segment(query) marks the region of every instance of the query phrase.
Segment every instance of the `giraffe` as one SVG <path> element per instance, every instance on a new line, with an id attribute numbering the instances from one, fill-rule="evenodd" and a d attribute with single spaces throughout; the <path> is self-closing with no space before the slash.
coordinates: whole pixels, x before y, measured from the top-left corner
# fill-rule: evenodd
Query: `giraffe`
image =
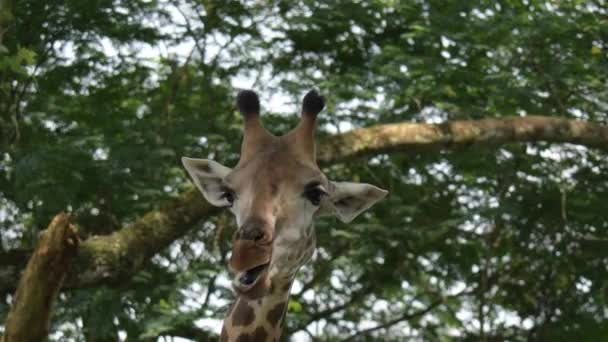
<path id="1" fill-rule="evenodd" d="M 329 181 L 317 165 L 314 136 L 317 116 L 325 107 L 325 99 L 314 90 L 307 93 L 302 102 L 301 119 L 297 126 L 284 135 L 276 136 L 266 130 L 260 121 L 260 103 L 257 94 L 250 90 L 243 90 L 237 94 L 237 107 L 244 119 L 244 127 L 240 158 L 235 168 L 229 168 L 211 160 L 182 157 L 183 165 L 206 200 L 215 206 L 228 208 L 236 217 L 237 229 L 234 235 L 229 267 L 233 273 L 232 286 L 238 297 L 224 318 L 220 341 L 279 341 L 291 286 L 299 269 L 312 257 L 316 244 L 313 219 L 325 215 L 334 215 L 344 222 L 350 222 L 358 215 L 386 196 L 387 191 L 370 184 Z"/>

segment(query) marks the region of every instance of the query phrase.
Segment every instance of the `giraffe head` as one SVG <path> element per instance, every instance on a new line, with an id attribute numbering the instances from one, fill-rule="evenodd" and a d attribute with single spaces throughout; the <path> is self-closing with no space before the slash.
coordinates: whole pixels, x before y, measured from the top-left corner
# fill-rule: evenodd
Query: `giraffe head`
<path id="1" fill-rule="evenodd" d="M 369 184 L 329 181 L 316 164 L 314 133 L 317 114 L 325 107 L 324 98 L 313 89 L 303 99 L 301 120 L 293 130 L 281 136 L 274 136 L 263 127 L 260 120 L 260 106 L 258 96 L 252 91 L 241 91 L 237 97 L 237 105 L 244 118 L 244 132 L 240 160 L 234 168 L 229 168 L 211 160 L 182 158 L 184 166 L 203 195 L 212 205 L 228 208 L 235 215 L 238 228 L 234 238 L 230 267 L 234 273 L 233 286 L 236 292 L 250 299 L 262 298 L 272 287 L 290 284 L 298 269 L 312 256 L 315 246 L 313 220 L 322 215 L 335 215 L 344 222 L 349 222 L 386 195 L 387 191 Z"/>

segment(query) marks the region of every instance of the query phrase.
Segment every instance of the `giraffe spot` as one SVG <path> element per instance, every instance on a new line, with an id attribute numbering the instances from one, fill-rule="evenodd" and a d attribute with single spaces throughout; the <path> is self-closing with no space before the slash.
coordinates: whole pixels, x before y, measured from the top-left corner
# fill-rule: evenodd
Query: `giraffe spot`
<path id="1" fill-rule="evenodd" d="M 246 300 L 239 299 L 237 304 L 232 314 L 233 320 L 232 322 L 234 326 L 245 326 L 251 324 L 254 320 L 255 316 L 253 308 L 248 304 Z"/>
<path id="2" fill-rule="evenodd" d="M 222 328 L 220 338 L 220 342 L 228 342 L 228 336 L 225 325 Z"/>
<path id="3" fill-rule="evenodd" d="M 284 286 L 283 288 L 283 292 L 288 292 L 290 290 L 291 286 L 291 282 L 287 282 Z"/>
<path id="4" fill-rule="evenodd" d="M 251 339 L 251 337 L 247 334 L 246 333 L 238 336 L 238 338 L 234 341 L 237 342 L 255 342 L 258 340 Z"/>
<path id="5" fill-rule="evenodd" d="M 274 308 L 269 311 L 267 315 L 267 319 L 273 327 L 276 327 L 278 323 L 281 319 L 285 310 L 286 305 L 285 301 L 281 303 L 277 304 Z"/>
<path id="6" fill-rule="evenodd" d="M 263 327 L 258 327 L 253 333 L 252 340 L 255 341 L 263 341 L 267 338 L 268 334 Z"/>

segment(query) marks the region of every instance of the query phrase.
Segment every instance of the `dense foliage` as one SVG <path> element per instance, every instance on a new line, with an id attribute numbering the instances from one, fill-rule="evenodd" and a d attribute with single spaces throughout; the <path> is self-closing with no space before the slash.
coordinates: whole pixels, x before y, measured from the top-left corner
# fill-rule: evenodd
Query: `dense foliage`
<path id="1" fill-rule="evenodd" d="M 264 123 L 275 132 L 285 131 L 296 121 L 296 103 L 305 91 L 315 86 L 328 97 L 328 108 L 322 115 L 323 135 L 381 123 L 408 121 L 427 122 L 536 114 L 608 123 L 608 5 L 604 0 L 547 2 L 534 0 L 514 1 L 239 1 L 188 0 L 0 1 L 0 253 L 32 248 L 53 215 L 65 209 L 76 214 L 82 238 L 113 232 L 190 187 L 179 156 L 209 157 L 231 166 L 237 159 L 241 122 L 232 105 L 237 87 L 258 89 L 265 105 Z M 379 154 L 326 167 L 331 179 L 364 180 L 390 189 L 389 198 L 349 226 L 326 218 L 317 223 L 319 247 L 313 263 L 301 271 L 289 307 L 287 335 L 302 340 L 471 340 L 606 340 L 608 336 L 608 159 L 605 153 L 578 145 L 524 144 Z M 55 311 L 52 340 L 155 340 L 160 336 L 194 337 L 206 331 L 215 332 L 232 294 L 226 278 L 225 262 L 234 222 L 223 213 L 195 229 L 153 259 L 146 269 L 122 283 L 67 291 L 61 295 Z M 6 315 L 12 295 L 3 293 L 0 316 Z"/>

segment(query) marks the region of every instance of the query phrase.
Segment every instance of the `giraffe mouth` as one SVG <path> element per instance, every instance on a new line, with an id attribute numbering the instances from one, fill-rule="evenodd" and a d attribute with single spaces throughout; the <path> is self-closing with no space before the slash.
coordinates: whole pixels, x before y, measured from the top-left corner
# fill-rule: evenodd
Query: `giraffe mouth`
<path id="1" fill-rule="evenodd" d="M 260 279 L 264 278 L 264 277 L 268 270 L 270 262 L 269 262 L 249 269 L 239 273 L 236 275 L 234 284 L 236 288 L 242 291 L 246 291 L 252 288 L 257 284 Z"/>

